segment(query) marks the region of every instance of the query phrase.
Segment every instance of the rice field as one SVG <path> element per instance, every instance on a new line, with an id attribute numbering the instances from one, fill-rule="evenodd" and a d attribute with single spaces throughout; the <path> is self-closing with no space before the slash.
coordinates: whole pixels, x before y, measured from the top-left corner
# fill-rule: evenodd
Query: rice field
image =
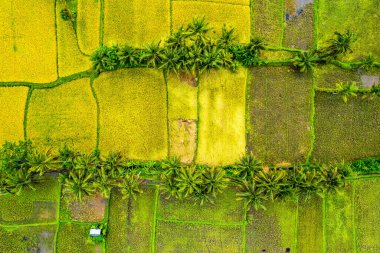
<path id="1" fill-rule="evenodd" d="M 321 48 L 333 35 L 335 31 L 344 32 L 348 29 L 356 33 L 358 39 L 352 46 L 353 52 L 339 59 L 346 61 L 358 60 L 369 55 L 380 58 L 378 23 L 380 15 L 379 0 L 353 0 L 339 1 L 317 0 L 263 0 L 259 1 L 239 0 L 130 0 L 66 0 L 76 11 L 75 23 L 61 18 L 65 2 L 60 0 L 48 1 L 41 0 L 31 1 L 10 0 L 3 3 L 0 13 L 0 143 L 29 139 L 40 149 L 58 149 L 63 142 L 84 153 L 99 150 L 103 156 L 110 151 L 120 151 L 126 158 L 148 161 L 158 161 L 175 156 L 183 162 L 221 166 L 235 163 L 245 154 L 251 152 L 266 165 L 277 166 L 308 162 L 332 163 L 380 156 L 380 99 L 351 98 L 345 104 L 340 95 L 317 91 L 315 87 L 334 88 L 337 82 L 357 82 L 360 87 L 367 87 L 379 81 L 380 70 L 345 70 L 330 64 L 315 67 L 306 73 L 298 73 L 293 67 L 265 66 L 242 69 L 235 73 L 228 70 L 215 70 L 195 75 L 165 73 L 160 69 L 133 68 L 99 73 L 92 72 L 90 56 L 100 45 L 127 45 L 142 48 L 149 43 L 161 41 L 195 17 L 203 17 L 213 30 L 212 36 L 219 36 L 224 24 L 234 27 L 240 43 L 248 43 L 251 37 L 262 37 L 269 48 L 261 54 L 262 59 L 278 62 L 291 59 L 295 54 L 290 51 Z M 290 202 L 266 203 L 267 211 L 247 210 L 241 202 L 235 200 L 237 189 L 229 188 L 217 198 L 215 204 L 194 205 L 193 201 L 168 199 L 157 187 L 144 182 L 143 193 L 136 198 L 123 199 L 120 192 L 112 191 L 109 201 L 100 196 L 86 197 L 80 203 L 64 193 L 55 175 L 44 179 L 34 190 L 29 189 L 19 196 L 0 196 L 0 252 L 114 253 L 131 252 L 265 252 L 334 253 L 351 252 L 371 253 L 380 252 L 379 175 L 350 178 L 341 192 L 320 198 Z M 104 241 L 94 241 L 87 235 L 91 226 L 105 224 L 107 233 Z"/>
<path id="2" fill-rule="evenodd" d="M 142 194 L 135 200 L 131 198 L 123 199 L 119 192 L 113 191 L 104 211 L 104 221 L 108 221 L 106 242 L 95 242 L 89 239 L 87 234 L 90 227 L 103 221 L 90 221 L 93 214 L 87 213 L 79 220 L 65 216 L 64 203 L 60 200 L 59 188 L 55 180 L 49 179 L 35 191 L 30 191 L 23 197 L 17 197 L 12 200 L 1 197 L 1 210 L 9 209 L 12 219 L 6 218 L 6 214 L 1 213 L 0 226 L 0 249 L 4 252 L 23 252 L 27 249 L 36 248 L 58 252 L 175 252 L 179 250 L 183 252 L 205 251 L 230 252 L 283 252 L 288 248 L 292 252 L 376 252 L 380 249 L 377 237 L 379 232 L 377 200 L 379 196 L 379 177 L 362 178 L 350 180 L 342 191 L 324 198 L 316 197 L 309 200 L 301 200 L 294 202 L 266 202 L 267 210 L 258 211 L 244 209 L 242 202 L 234 200 L 235 189 L 229 188 L 218 198 L 215 204 L 195 205 L 190 201 L 180 201 L 166 198 L 155 186 L 144 186 Z M 53 213 L 58 215 L 45 219 L 30 218 L 36 213 L 36 207 L 40 208 L 39 213 Z M 32 210 L 28 217 L 17 210 Z M 55 209 L 51 206 L 45 203 L 55 203 Z M 28 208 L 25 203 L 35 203 Z M 52 192 L 45 196 L 40 192 Z M 35 205 L 43 201 L 44 205 Z M 60 213 L 56 210 L 60 205 Z"/>

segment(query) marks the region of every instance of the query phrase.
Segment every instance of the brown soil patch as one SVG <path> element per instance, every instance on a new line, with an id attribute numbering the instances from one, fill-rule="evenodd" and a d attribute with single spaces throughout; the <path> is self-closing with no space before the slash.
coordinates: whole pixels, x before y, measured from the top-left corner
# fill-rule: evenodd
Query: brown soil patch
<path id="1" fill-rule="evenodd" d="M 192 75 L 187 73 L 181 72 L 180 74 L 179 72 L 179 77 L 180 81 L 186 83 L 191 86 L 194 87 L 198 86 L 197 85 L 197 82 L 196 77 Z"/>
<path id="2" fill-rule="evenodd" d="M 184 163 L 190 163 L 193 161 L 196 147 L 197 121 L 192 119 L 190 120 L 180 119 L 176 119 L 171 122 L 171 128 L 170 133 L 171 137 L 171 155 L 176 156 Z"/>
<path id="3" fill-rule="evenodd" d="M 86 197 L 84 197 L 82 201 L 78 201 L 76 200 L 72 201 L 69 205 L 69 210 L 71 214 L 71 218 L 74 220 L 78 221 L 82 221 L 95 222 L 101 221 L 104 219 L 104 215 L 106 204 L 106 199 L 97 194 L 97 195 Z"/>
<path id="4" fill-rule="evenodd" d="M 57 207 L 56 202 L 34 201 L 36 202 L 33 202 L 33 215 L 37 222 L 43 222 L 54 221 L 56 216 L 56 209 Z"/>

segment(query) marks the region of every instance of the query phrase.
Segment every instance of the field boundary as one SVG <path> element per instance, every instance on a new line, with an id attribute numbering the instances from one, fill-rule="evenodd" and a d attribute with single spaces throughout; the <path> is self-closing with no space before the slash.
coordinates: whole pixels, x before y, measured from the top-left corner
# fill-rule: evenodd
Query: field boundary
<path id="1" fill-rule="evenodd" d="M 244 206 L 243 222 L 242 229 L 242 252 L 245 253 L 246 253 L 246 235 L 247 219 L 247 207 L 245 204 Z"/>
<path id="2" fill-rule="evenodd" d="M 313 32 L 314 33 L 313 36 L 314 37 L 313 41 L 313 45 L 314 49 L 318 49 L 318 43 L 319 37 L 318 39 L 319 33 L 319 0 L 314 0 L 313 7 L 314 7 L 313 24 L 314 27 Z"/>
<path id="3" fill-rule="evenodd" d="M 103 45 L 104 43 L 104 13 L 105 5 L 104 1 L 106 0 L 100 0 L 100 24 L 99 31 L 100 29 L 99 33 L 100 39 L 99 37 L 100 41 L 100 45 Z"/>
<path id="4" fill-rule="evenodd" d="M 24 139 L 25 141 L 28 140 L 27 129 L 28 122 L 27 120 L 29 108 L 30 101 L 33 91 L 33 87 L 29 87 L 29 88 L 26 99 L 24 110 L 23 129 L 24 135 Z"/>
<path id="5" fill-rule="evenodd" d="M 283 47 L 285 36 L 285 0 L 281 0 L 281 14 L 282 12 L 281 19 L 281 26 L 280 43 L 280 47 Z"/>
<path id="6" fill-rule="evenodd" d="M 62 193 L 63 186 L 60 182 L 59 186 L 60 188 L 59 195 L 58 204 L 56 212 L 56 217 L 57 221 L 56 232 L 54 238 L 54 247 L 53 252 L 56 253 L 57 253 L 57 249 L 58 235 L 60 227 L 60 211 L 61 207 Z"/>
<path id="7" fill-rule="evenodd" d="M 200 130 L 199 132 L 200 124 L 200 85 L 201 85 L 199 73 L 197 71 L 196 75 L 196 79 L 197 97 L 196 96 L 197 103 L 196 101 L 197 109 L 196 134 L 196 142 L 195 149 L 194 153 L 193 162 L 196 163 L 198 157 L 199 145 L 199 136 Z"/>
<path id="8" fill-rule="evenodd" d="M 95 78 L 91 77 L 90 82 L 90 86 L 92 94 L 96 104 L 97 115 L 96 126 L 96 131 L 97 135 L 96 136 L 96 143 L 95 150 L 99 150 L 100 138 L 100 109 L 99 100 L 94 87 L 93 85 L 94 83 L 94 79 Z"/>
<path id="9" fill-rule="evenodd" d="M 327 210 L 326 197 L 326 192 L 323 197 L 322 208 L 323 223 L 322 224 L 323 228 L 322 226 L 322 249 L 323 251 L 321 252 L 326 253 L 327 251 L 327 243 L 326 232 L 326 228 L 327 216 L 326 218 L 327 212 L 326 214 Z"/>
<path id="10" fill-rule="evenodd" d="M 163 69 L 163 76 L 165 84 L 165 88 L 166 92 L 165 91 L 166 99 L 166 125 L 167 131 L 166 129 L 167 139 L 167 157 L 171 157 L 171 152 L 170 127 L 169 108 L 169 91 L 168 80 L 168 76 Z"/>
<path id="11" fill-rule="evenodd" d="M 357 251 L 357 246 L 356 229 L 356 198 L 355 200 L 356 192 L 356 186 L 355 179 L 352 183 L 352 192 L 351 196 L 352 208 L 352 220 L 353 226 L 352 230 L 353 236 L 353 241 L 354 253 L 358 252 Z"/>
<path id="12" fill-rule="evenodd" d="M 312 71 L 312 85 L 311 89 L 310 106 L 311 107 L 310 118 L 309 125 L 310 123 L 310 147 L 306 157 L 306 163 L 309 164 L 314 149 L 315 141 L 315 103 L 316 89 L 315 91 L 316 85 L 316 76 L 315 71 Z"/>
<path id="13" fill-rule="evenodd" d="M 159 190 L 158 186 L 156 186 L 155 195 L 154 205 L 153 218 L 153 222 L 151 234 L 151 253 L 154 253 L 155 251 L 156 233 L 157 221 L 160 219 L 157 219 L 157 209 L 159 198 Z"/>

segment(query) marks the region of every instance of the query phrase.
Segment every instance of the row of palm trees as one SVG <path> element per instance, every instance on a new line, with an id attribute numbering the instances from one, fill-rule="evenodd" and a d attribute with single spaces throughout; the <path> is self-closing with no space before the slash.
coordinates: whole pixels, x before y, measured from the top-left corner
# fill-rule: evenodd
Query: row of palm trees
<path id="1" fill-rule="evenodd" d="M 248 44 L 238 44 L 234 28 L 223 26 L 220 36 L 217 39 L 209 34 L 213 29 L 209 27 L 204 18 L 196 18 L 186 26 L 181 27 L 166 39 L 164 43 L 152 43 L 143 48 L 135 48 L 127 45 L 123 46 L 116 45 L 109 47 L 103 45 L 93 53 L 92 58 L 94 69 L 99 72 L 114 70 L 120 68 L 143 67 L 159 68 L 176 73 L 180 71 L 187 72 L 192 74 L 201 73 L 207 70 L 225 68 L 235 71 L 241 66 L 247 67 L 271 64 L 270 62 L 260 58 L 261 52 L 263 50 L 269 49 L 262 39 L 256 38 L 252 38 Z M 326 45 L 317 50 L 313 49 L 308 51 L 294 50 L 295 55 L 293 59 L 281 62 L 281 64 L 292 65 L 301 72 L 305 72 L 309 71 L 317 64 L 322 64 L 331 63 L 348 68 L 361 68 L 367 70 L 376 66 L 380 66 L 371 55 L 362 61 L 349 64 L 344 64 L 338 61 L 338 57 L 352 52 L 352 44 L 357 39 L 352 32 L 348 31 L 344 33 L 336 32 L 334 38 L 326 42 Z"/>
<path id="2" fill-rule="evenodd" d="M 376 97 L 380 97 L 380 83 L 372 85 L 370 88 L 359 88 L 359 87 L 355 81 L 351 81 L 353 82 L 338 82 L 335 89 L 333 88 L 326 88 L 318 87 L 317 90 L 327 92 L 333 93 L 341 95 L 342 99 L 346 104 L 350 98 L 361 96 L 362 100 L 367 98 L 371 100 L 375 98 Z"/>
<path id="3" fill-rule="evenodd" d="M 160 162 L 137 162 L 124 159 L 120 153 L 111 152 L 104 158 L 97 153 L 83 154 L 64 146 L 55 154 L 50 150 L 46 152 L 38 152 L 28 140 L 17 143 L 6 142 L 0 150 L 0 195 L 9 194 L 20 194 L 27 188 L 34 190 L 36 184 L 42 180 L 44 175 L 48 173 L 59 173 L 59 180 L 63 187 L 63 192 L 80 200 L 84 197 L 99 193 L 106 198 L 110 197 L 112 189 L 117 188 L 125 198 L 135 198 L 142 192 L 141 185 L 148 182 L 159 185 L 161 191 L 167 198 L 190 199 L 201 204 L 208 202 L 213 203 L 217 197 L 221 193 L 228 187 L 238 188 L 237 199 L 244 200 L 247 207 L 264 208 L 263 204 L 265 200 L 295 200 L 299 198 L 307 199 L 314 194 L 321 195 L 325 193 L 334 192 L 344 185 L 344 178 L 350 174 L 350 165 L 329 166 L 317 165 L 303 165 L 285 168 L 266 168 L 251 155 L 244 156 L 239 163 L 231 166 L 221 167 L 214 167 L 195 165 L 182 165 L 176 157 Z"/>

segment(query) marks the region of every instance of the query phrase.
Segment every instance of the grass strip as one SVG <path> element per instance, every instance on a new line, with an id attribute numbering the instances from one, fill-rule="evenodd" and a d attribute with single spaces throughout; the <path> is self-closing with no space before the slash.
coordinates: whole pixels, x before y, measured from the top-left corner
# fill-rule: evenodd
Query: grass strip
<path id="1" fill-rule="evenodd" d="M 285 0 L 281 0 L 281 9 L 282 13 L 281 18 L 281 29 L 280 42 L 280 46 L 283 47 L 285 34 Z"/>
<path id="2" fill-rule="evenodd" d="M 327 223 L 326 216 L 326 192 L 323 197 L 322 209 L 323 213 L 323 220 L 322 225 L 323 223 L 323 229 L 322 236 L 323 240 L 322 245 L 323 243 L 322 250 L 323 248 L 323 253 L 326 253 L 327 246 L 326 231 L 326 221 Z"/>
<path id="3" fill-rule="evenodd" d="M 246 235 L 247 219 L 247 207 L 245 204 L 244 209 L 243 223 L 242 230 L 242 252 L 245 253 L 246 251 Z"/>
<path id="4" fill-rule="evenodd" d="M 97 109 L 97 128 L 96 145 L 95 150 L 99 150 L 100 136 L 100 109 L 99 102 L 95 89 L 94 90 L 93 84 L 94 78 L 91 78 L 90 81 L 90 86 L 92 93 L 93 96 L 95 100 Z"/>
<path id="5" fill-rule="evenodd" d="M 27 131 L 27 118 L 29 107 L 30 99 L 32 95 L 33 89 L 33 87 L 30 87 L 28 92 L 26 101 L 25 105 L 24 114 L 24 120 L 23 124 L 24 130 L 24 139 L 27 140 L 28 140 Z"/>
<path id="6" fill-rule="evenodd" d="M 357 251 L 357 246 L 356 229 L 356 222 L 355 218 L 356 216 L 356 212 L 355 191 L 355 181 L 354 181 L 350 184 L 352 184 L 352 192 L 351 199 L 353 207 L 352 210 L 353 211 L 352 218 L 353 230 L 352 228 L 353 234 L 353 245 L 354 253 L 358 252 Z"/>
<path id="7" fill-rule="evenodd" d="M 55 234 L 54 239 L 54 253 L 57 253 L 57 250 L 58 234 L 60 226 L 60 211 L 61 207 L 62 193 L 62 184 L 60 184 L 60 192 L 59 196 L 57 209 L 56 213 L 57 225 Z"/>
<path id="8" fill-rule="evenodd" d="M 100 30 L 99 34 L 100 38 L 100 44 L 103 45 L 104 43 L 104 0 L 100 0 Z"/>
<path id="9" fill-rule="evenodd" d="M 14 224 L 8 225 L 4 224 L 0 224 L 0 227 L 6 228 L 10 228 L 27 227 L 33 227 L 44 226 L 53 225 L 57 225 L 57 222 L 49 222 L 45 223 L 38 223 L 22 224 Z"/>
<path id="10" fill-rule="evenodd" d="M 156 232 L 157 222 L 157 209 L 159 198 L 159 190 L 158 186 L 156 186 L 155 197 L 154 209 L 153 216 L 153 224 L 151 234 L 151 253 L 154 253 L 155 251 Z"/>
<path id="11" fill-rule="evenodd" d="M 314 11 L 314 16 L 313 14 L 314 19 L 313 24 L 314 22 L 314 28 L 313 32 L 314 40 L 314 49 L 318 50 L 318 45 L 319 27 L 319 0 L 314 0 L 314 5 L 313 3 Z"/>
<path id="12" fill-rule="evenodd" d="M 315 140 L 315 98 L 316 92 L 315 94 L 316 86 L 316 75 L 314 70 L 312 73 L 312 80 L 311 99 L 311 104 L 310 123 L 310 148 L 306 158 L 306 162 L 307 164 L 310 163 L 310 160 L 313 152 Z"/>

